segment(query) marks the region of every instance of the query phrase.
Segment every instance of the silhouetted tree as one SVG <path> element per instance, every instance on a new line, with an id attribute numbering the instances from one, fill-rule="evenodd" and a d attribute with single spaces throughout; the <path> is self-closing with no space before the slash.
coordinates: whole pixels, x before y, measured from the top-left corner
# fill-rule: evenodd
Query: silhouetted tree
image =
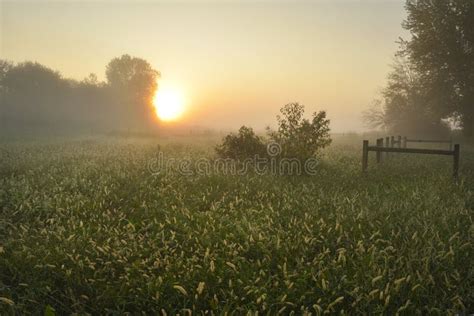
<path id="1" fill-rule="evenodd" d="M 106 73 L 107 83 L 116 106 L 114 111 L 118 116 L 118 122 L 125 125 L 124 127 L 142 127 L 148 123 L 148 127 L 153 126 L 155 116 L 152 101 L 157 89 L 157 79 L 161 76 L 159 72 L 152 68 L 150 64 L 145 60 L 127 55 L 120 56 L 122 57 L 112 59 L 106 67 Z"/>
<path id="2" fill-rule="evenodd" d="M 438 0 L 407 0 L 406 5 L 408 16 L 403 25 L 411 33 L 412 37 L 401 51 L 408 56 L 419 75 L 419 79 L 426 86 L 426 98 L 431 104 L 431 109 L 437 112 L 439 116 L 446 117 L 450 116 L 459 117 L 465 134 L 469 136 L 474 136 L 474 0 L 454 0 L 450 1 Z"/>
<path id="3" fill-rule="evenodd" d="M 460 124 L 466 136 L 473 136 L 474 130 L 474 2 L 465 0 L 448 1 L 436 0 L 407 0 L 406 5 L 408 16 L 402 25 L 413 35 L 409 41 L 401 40 L 397 59 L 390 74 L 378 107 L 373 107 L 364 113 L 364 118 L 370 127 L 383 126 L 390 130 L 411 134 L 424 135 L 445 133 L 449 128 L 445 122 L 449 120 Z"/>
<path id="4" fill-rule="evenodd" d="M 62 79 L 59 73 L 37 63 L 25 62 L 9 68 L 7 72 L 3 75 L 2 82 L 3 100 L 2 108 L 7 119 L 16 123 L 31 124 L 53 124 L 62 118 L 67 111 L 64 106 L 64 102 L 67 92 L 68 82 Z"/>
<path id="5" fill-rule="evenodd" d="M 97 75 L 93 73 L 90 73 L 87 77 L 83 79 L 82 84 L 90 86 L 102 86 L 103 84 L 99 82 Z"/>
<path id="6" fill-rule="evenodd" d="M 375 99 L 372 104 L 368 109 L 363 112 L 362 117 L 365 124 L 367 126 L 370 128 L 380 130 L 387 130 L 390 123 L 387 118 L 385 114 L 385 107 L 382 99 Z"/>
<path id="7" fill-rule="evenodd" d="M 9 61 L 0 59 L 0 88 L 3 87 L 3 81 L 7 74 L 14 65 L 10 62 Z"/>
<path id="8" fill-rule="evenodd" d="M 382 128 L 394 133 L 402 133 L 408 135 L 429 136 L 447 133 L 448 128 L 442 120 L 443 115 L 438 111 L 436 106 L 427 95 L 428 88 L 423 83 L 420 79 L 420 75 L 409 61 L 405 58 L 398 56 L 392 66 L 392 71 L 389 73 L 386 86 L 383 88 L 380 99 L 375 100 L 374 105 L 368 110 L 364 112 L 363 117 L 368 126 L 372 128 Z"/>
<path id="9" fill-rule="evenodd" d="M 7 107 L 7 97 L 6 95 L 7 91 L 7 87 L 5 83 L 5 79 L 7 75 L 10 70 L 14 65 L 10 62 L 5 60 L 0 59 L 0 121 L 2 126 L 6 126 L 8 123 L 8 119 L 7 114 L 8 116 Z"/>

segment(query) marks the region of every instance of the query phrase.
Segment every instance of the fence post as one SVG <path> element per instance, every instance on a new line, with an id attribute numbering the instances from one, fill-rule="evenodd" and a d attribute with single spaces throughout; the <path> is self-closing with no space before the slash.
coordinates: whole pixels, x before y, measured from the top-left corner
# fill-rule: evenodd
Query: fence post
<path id="1" fill-rule="evenodd" d="M 393 148 L 395 143 L 395 139 L 394 136 L 391 136 L 391 147 Z"/>
<path id="2" fill-rule="evenodd" d="M 456 180 L 458 177 L 459 166 L 460 150 L 460 146 L 459 144 L 455 144 L 454 146 L 453 159 L 453 176 Z"/>
<path id="3" fill-rule="evenodd" d="M 367 140 L 363 140 L 363 145 L 362 162 L 362 171 L 365 172 L 366 172 L 368 165 L 368 149 L 369 141 Z"/>
<path id="4" fill-rule="evenodd" d="M 404 136 L 403 141 L 403 148 L 407 148 L 407 138 L 408 137 Z"/>
<path id="5" fill-rule="evenodd" d="M 386 148 L 390 147 L 390 138 L 387 136 L 385 139 L 385 147 L 388 147 Z M 390 154 L 391 153 L 386 152 L 385 155 L 386 158 L 388 158 Z"/>
<path id="6" fill-rule="evenodd" d="M 383 154 L 379 151 L 377 151 L 376 154 L 376 162 L 379 163 L 381 162 L 381 154 Z M 379 147 L 383 147 L 383 138 L 379 138 L 381 139 L 377 139 L 376 146 Z"/>

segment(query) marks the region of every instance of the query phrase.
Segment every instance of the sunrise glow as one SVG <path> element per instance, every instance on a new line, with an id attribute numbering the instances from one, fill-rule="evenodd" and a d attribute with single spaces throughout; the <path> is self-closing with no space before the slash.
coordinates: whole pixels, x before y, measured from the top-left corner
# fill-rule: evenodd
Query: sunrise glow
<path id="1" fill-rule="evenodd" d="M 173 86 L 160 84 L 160 87 L 157 92 L 154 98 L 153 103 L 158 118 L 164 121 L 174 121 L 180 118 L 184 111 L 184 100 L 183 93 L 177 88 Z"/>

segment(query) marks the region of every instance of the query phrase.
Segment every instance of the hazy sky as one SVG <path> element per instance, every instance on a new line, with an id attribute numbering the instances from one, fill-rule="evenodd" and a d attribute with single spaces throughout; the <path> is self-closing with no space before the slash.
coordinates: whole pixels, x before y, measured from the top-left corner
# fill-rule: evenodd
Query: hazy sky
<path id="1" fill-rule="evenodd" d="M 332 121 L 332 130 L 337 132 L 363 129 L 360 112 L 367 107 L 383 85 L 400 36 L 407 36 L 400 25 L 405 16 L 403 1 L 335 1 L 275 2 L 233 1 L 207 2 L 198 0 L 177 2 L 165 1 L 91 1 L 85 2 L 61 1 L 0 1 L 1 5 L 0 26 L 0 57 L 15 61 L 34 60 L 60 71 L 65 77 L 81 79 L 93 71 L 102 80 L 105 76 L 105 65 L 113 58 L 125 53 L 146 59 L 161 72 L 163 81 L 180 88 L 186 96 L 187 112 L 181 123 L 222 128 L 236 128 L 244 124 L 260 129 L 273 123 L 280 107 L 288 102 L 299 101 L 307 106 L 307 112 L 325 108 Z"/>

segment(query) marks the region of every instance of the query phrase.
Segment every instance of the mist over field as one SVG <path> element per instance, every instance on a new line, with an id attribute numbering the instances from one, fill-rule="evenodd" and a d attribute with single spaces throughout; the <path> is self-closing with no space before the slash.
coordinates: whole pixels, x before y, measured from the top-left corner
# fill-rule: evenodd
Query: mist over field
<path id="1" fill-rule="evenodd" d="M 12 134 L 25 132 L 27 134 L 41 133 L 60 136 L 64 135 L 99 134 L 114 131 L 152 131 L 159 125 L 152 104 L 153 98 L 156 92 L 159 72 L 155 70 L 144 60 L 125 55 L 112 60 L 106 67 L 107 82 L 99 82 L 96 76 L 92 74 L 88 77 L 81 81 L 64 78 L 60 73 L 35 62 L 24 62 L 16 65 L 3 60 L 2 65 L 3 72 L 2 81 L 2 129 L 6 132 Z"/>
<path id="2" fill-rule="evenodd" d="M 0 58 L 15 63 L 28 61 L 37 62 L 55 72 L 59 72 L 62 78 L 79 82 L 86 81 L 92 72 L 100 83 L 110 84 L 106 71 L 107 64 L 114 58 L 127 54 L 147 61 L 151 67 L 161 73 L 160 86 L 172 85 L 184 95 L 186 109 L 180 120 L 180 126 L 196 126 L 218 130 L 236 130 L 242 125 L 249 125 L 259 130 L 274 124 L 274 117 L 282 106 L 290 102 L 298 102 L 308 105 L 308 111 L 326 110 L 332 121 L 332 129 L 336 132 L 358 131 L 365 130 L 360 113 L 366 108 L 383 85 L 397 45 L 395 41 L 407 32 L 400 25 L 405 15 L 402 2 L 337 2 L 333 4 L 324 1 L 263 3 L 231 1 L 224 3 L 211 2 L 177 3 L 170 1 L 135 3 L 128 1 L 111 4 L 102 2 L 72 3 L 43 1 L 31 2 L 2 1 L 2 9 Z M 70 121 L 83 121 L 96 108 L 99 117 L 119 115 L 118 111 L 109 111 L 102 103 L 115 101 L 97 99 L 105 97 L 91 86 L 81 87 L 82 91 L 71 92 L 66 83 L 55 83 L 62 86 L 55 96 L 51 86 L 41 88 L 50 98 L 51 108 L 38 110 L 42 115 L 50 117 L 64 115 Z M 129 129 L 116 122 L 109 129 Z M 66 99 L 68 110 L 60 106 Z M 93 123 L 76 124 L 81 126 Z"/>
<path id="3" fill-rule="evenodd" d="M 236 130 L 244 124 L 262 132 L 268 126 L 275 127 L 274 117 L 285 103 L 296 102 L 306 105 L 308 112 L 325 110 L 331 120 L 331 130 L 336 133 L 359 132 L 383 128 L 399 133 L 425 134 L 432 136 L 443 134 L 441 120 L 452 128 L 472 127 L 472 53 L 469 49 L 472 35 L 472 24 L 468 10 L 469 1 L 442 9 L 453 14 L 450 24 L 444 24 L 443 15 L 428 17 L 439 24 L 425 31 L 410 20 L 423 18 L 424 3 L 407 14 L 404 1 L 335 1 L 279 2 L 275 4 L 231 1 L 225 3 L 205 2 L 187 3 L 159 2 L 135 3 L 126 1 L 112 4 L 99 2 L 69 3 L 43 1 L 25 2 L 2 1 L 1 34 L 2 126 L 10 130 L 35 132 L 45 126 L 54 133 L 97 133 L 105 131 L 151 130 L 170 125 L 157 120 L 154 98 L 158 87 L 163 91 L 170 87 L 182 100 L 184 109 L 173 129 L 189 129 Z M 425 33 L 429 40 L 409 40 Z M 422 59 L 431 51 L 439 52 L 428 59 Z M 431 37 L 430 32 L 436 32 L 440 37 Z"/>
<path id="4" fill-rule="evenodd" d="M 275 2 L 223 1 L 92 1 L 39 1 L 0 1 L 0 315 L 197 315 L 206 314 L 285 315 L 368 314 L 409 315 L 468 315 L 474 313 L 474 52 L 474 2 L 470 0 L 344 1 L 279 1 Z"/>

